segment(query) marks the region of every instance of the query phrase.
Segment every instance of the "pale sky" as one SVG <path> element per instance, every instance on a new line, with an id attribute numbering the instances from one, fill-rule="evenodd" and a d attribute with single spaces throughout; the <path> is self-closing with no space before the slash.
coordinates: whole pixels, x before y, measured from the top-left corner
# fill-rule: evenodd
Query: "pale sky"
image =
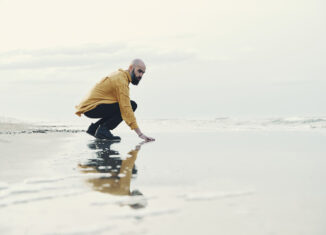
<path id="1" fill-rule="evenodd" d="M 143 58 L 147 65 L 147 72 L 139 87 L 131 87 L 131 96 L 138 104 L 138 117 L 143 118 L 213 118 L 223 116 L 280 116 L 325 115 L 325 106 L 326 28 L 325 3 L 321 0 L 278 0 L 274 1 L 254 0 L 247 0 L 157 1 L 150 0 L 128 1 L 93 0 L 84 1 L 66 0 L 50 1 L 46 0 L 0 0 L 0 26 L 1 30 L 0 57 L 0 97 L 2 109 L 0 116 L 71 119 L 75 105 L 99 79 L 119 68 L 126 68 L 131 60 L 136 57 Z"/>

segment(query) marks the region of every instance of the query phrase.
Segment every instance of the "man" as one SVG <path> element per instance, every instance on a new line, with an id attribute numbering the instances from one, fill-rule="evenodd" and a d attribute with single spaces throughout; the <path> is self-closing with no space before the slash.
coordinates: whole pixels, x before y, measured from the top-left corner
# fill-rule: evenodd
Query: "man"
<path id="1" fill-rule="evenodd" d="M 84 100 L 76 107 L 77 111 L 76 114 L 80 116 L 83 114 L 90 118 L 101 118 L 96 123 L 92 123 L 88 128 L 87 133 L 99 139 L 105 139 L 113 141 L 121 141 L 120 137 L 112 135 L 113 134 L 109 131 L 114 129 L 124 120 L 129 127 L 137 133 L 139 137 L 147 141 L 152 141 L 156 140 L 143 134 L 138 126 L 134 113 L 137 107 L 137 103 L 129 99 L 129 85 L 130 81 L 133 85 L 137 85 L 146 71 L 146 67 L 144 63 L 141 59 L 134 59 L 127 70 L 118 69 L 119 70 L 104 78 L 96 84 Z"/>

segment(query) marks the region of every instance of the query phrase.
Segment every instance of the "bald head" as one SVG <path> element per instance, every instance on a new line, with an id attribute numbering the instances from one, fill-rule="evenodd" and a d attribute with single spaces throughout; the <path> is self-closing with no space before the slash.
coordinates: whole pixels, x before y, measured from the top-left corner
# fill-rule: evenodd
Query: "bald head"
<path id="1" fill-rule="evenodd" d="M 137 59 L 132 60 L 131 64 L 129 65 L 133 67 L 138 66 L 144 68 L 142 69 L 146 69 L 145 63 L 140 59 L 137 58 Z"/>
<path id="2" fill-rule="evenodd" d="M 128 70 L 131 76 L 132 80 L 132 84 L 137 85 L 139 85 L 138 84 L 146 70 L 146 66 L 144 62 L 140 59 L 137 58 L 137 59 L 132 60 L 131 64 L 130 65 Z"/>

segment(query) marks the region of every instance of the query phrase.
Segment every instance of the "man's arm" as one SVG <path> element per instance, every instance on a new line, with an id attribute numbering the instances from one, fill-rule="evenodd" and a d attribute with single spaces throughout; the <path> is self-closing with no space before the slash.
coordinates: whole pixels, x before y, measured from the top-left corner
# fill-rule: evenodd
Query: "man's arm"
<path id="1" fill-rule="evenodd" d="M 134 113 L 131 106 L 129 94 L 129 87 L 125 84 L 121 84 L 117 89 L 117 96 L 119 104 L 121 115 L 123 119 L 130 127 L 130 128 L 136 132 L 138 136 L 146 141 L 154 141 L 155 139 L 151 137 L 149 137 L 143 134 L 138 126 Z"/>
<path id="2" fill-rule="evenodd" d="M 127 84 L 118 84 L 116 92 L 117 92 L 117 97 L 121 114 L 122 118 L 131 129 L 134 130 L 139 127 L 138 126 L 134 113 L 131 106 L 129 95 L 129 88 Z"/>

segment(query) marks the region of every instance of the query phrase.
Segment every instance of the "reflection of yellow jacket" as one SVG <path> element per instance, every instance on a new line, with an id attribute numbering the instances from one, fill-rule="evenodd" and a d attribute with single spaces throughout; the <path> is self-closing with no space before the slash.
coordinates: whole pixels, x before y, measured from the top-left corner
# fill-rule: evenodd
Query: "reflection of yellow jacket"
<path id="1" fill-rule="evenodd" d="M 131 81 L 131 77 L 128 71 L 120 69 L 119 70 L 104 78 L 99 82 L 95 86 L 81 103 L 76 107 L 77 111 L 76 114 L 79 116 L 84 113 L 88 111 L 93 109 L 100 104 L 110 104 L 118 102 L 123 120 L 129 125 L 131 129 L 135 129 L 139 127 L 138 126 L 130 103 L 129 92 L 129 84 Z"/>
<path id="2" fill-rule="evenodd" d="M 92 184 L 94 189 L 94 190 L 115 195 L 130 195 L 130 186 L 132 175 L 132 170 L 134 166 L 136 158 L 137 158 L 138 150 L 134 150 L 128 153 L 132 156 L 122 161 L 122 163 L 119 174 L 120 175 L 120 179 L 116 177 L 102 178 L 89 179 L 88 182 Z"/>

